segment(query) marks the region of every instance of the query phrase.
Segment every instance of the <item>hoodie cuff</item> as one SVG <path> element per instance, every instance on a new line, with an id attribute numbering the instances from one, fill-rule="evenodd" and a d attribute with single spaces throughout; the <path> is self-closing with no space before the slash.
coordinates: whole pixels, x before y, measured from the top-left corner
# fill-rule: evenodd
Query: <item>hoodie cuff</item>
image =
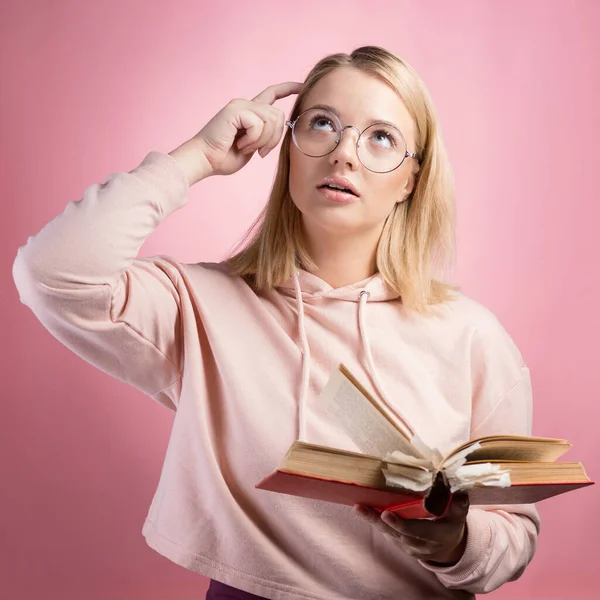
<path id="1" fill-rule="evenodd" d="M 464 583 L 471 578 L 485 561 L 491 550 L 492 531 L 488 520 L 486 511 L 473 509 L 467 514 L 467 541 L 464 554 L 456 564 L 449 566 L 437 566 L 427 562 L 419 560 L 420 564 L 426 569 L 436 574 L 441 582 L 448 586 L 454 586 Z"/>
<path id="2" fill-rule="evenodd" d="M 160 193 L 160 206 L 158 207 L 164 219 L 187 202 L 187 193 L 190 187 L 187 176 L 178 161 L 168 154 L 157 151 L 149 151 L 139 165 L 130 172 L 135 175 Z"/>

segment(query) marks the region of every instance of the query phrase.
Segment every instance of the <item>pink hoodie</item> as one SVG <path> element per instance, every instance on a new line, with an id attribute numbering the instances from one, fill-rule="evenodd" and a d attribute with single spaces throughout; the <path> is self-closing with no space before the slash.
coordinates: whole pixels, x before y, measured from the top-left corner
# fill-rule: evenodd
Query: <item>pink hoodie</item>
<path id="1" fill-rule="evenodd" d="M 293 441 L 299 437 L 318 443 L 353 450 L 354 445 L 318 406 L 318 394 L 339 362 L 345 363 L 371 393 L 391 401 L 425 442 L 446 451 L 474 436 L 497 433 L 530 434 L 532 402 L 529 372 L 510 336 L 486 308 L 461 293 L 431 318 L 408 314 L 378 276 L 335 290 L 318 277 L 302 270 L 285 285 L 257 296 L 241 278 L 229 276 L 225 264 L 183 264 L 167 256 L 136 258 L 142 243 L 170 214 L 187 203 L 188 182 L 177 161 L 168 155 L 152 150 L 133 171 L 112 173 L 103 184 L 94 184 L 20 249 L 12 271 L 21 299 L 56 338 L 88 362 L 137 388 L 176 413 L 162 474 L 143 529 L 148 545 L 175 563 L 242 590 L 276 600 L 470 598 L 518 577 L 533 556 L 540 522 L 534 505 L 471 507 L 468 517 L 468 544 L 463 558 L 454 567 L 436 567 L 407 556 L 396 543 L 353 514 L 352 508 L 258 490 L 253 487 L 276 467 Z"/>

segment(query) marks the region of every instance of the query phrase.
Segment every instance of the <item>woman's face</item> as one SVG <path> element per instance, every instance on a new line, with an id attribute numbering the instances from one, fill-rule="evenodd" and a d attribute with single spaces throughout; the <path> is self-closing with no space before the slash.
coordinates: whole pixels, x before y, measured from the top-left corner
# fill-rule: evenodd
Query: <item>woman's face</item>
<path id="1" fill-rule="evenodd" d="M 359 135 L 355 128 L 346 128 L 343 133 L 340 143 L 330 154 L 317 158 L 304 155 L 292 141 L 290 145 L 290 166 L 289 187 L 292 200 L 302 213 L 304 226 L 310 237 L 322 232 L 330 235 L 372 232 L 376 234 L 381 232 L 385 220 L 397 202 L 401 202 L 410 192 L 414 183 L 412 173 L 415 167 L 414 159 L 406 158 L 400 167 L 388 173 L 371 172 L 358 160 L 356 144 Z M 301 107 L 303 111 L 316 105 L 326 105 L 332 108 L 342 126 L 353 125 L 362 131 L 374 122 L 385 121 L 393 123 L 403 134 L 409 152 L 415 152 L 413 120 L 402 100 L 392 88 L 378 78 L 349 67 L 339 68 L 325 76 L 310 90 Z M 354 186 L 359 196 L 346 195 L 341 198 L 321 186 L 324 179 L 332 176 L 343 177 Z M 376 134 L 370 138 L 387 149 L 390 145 L 386 137 Z M 318 121 L 311 129 L 316 128 L 321 132 L 331 131 L 326 121 Z"/>

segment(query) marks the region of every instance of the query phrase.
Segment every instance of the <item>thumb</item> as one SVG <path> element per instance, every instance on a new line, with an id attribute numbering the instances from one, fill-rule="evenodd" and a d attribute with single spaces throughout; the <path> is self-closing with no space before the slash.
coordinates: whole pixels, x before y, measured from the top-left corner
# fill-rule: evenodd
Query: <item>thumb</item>
<path id="1" fill-rule="evenodd" d="M 449 520 L 455 520 L 459 521 L 465 519 L 468 513 L 470 505 L 469 496 L 465 493 L 456 493 L 453 498 L 447 515 Z"/>
<path id="2" fill-rule="evenodd" d="M 354 510 L 355 514 L 368 521 L 373 522 L 380 520 L 380 515 L 377 511 L 370 507 L 365 505 L 359 504 L 354 504 Z"/>

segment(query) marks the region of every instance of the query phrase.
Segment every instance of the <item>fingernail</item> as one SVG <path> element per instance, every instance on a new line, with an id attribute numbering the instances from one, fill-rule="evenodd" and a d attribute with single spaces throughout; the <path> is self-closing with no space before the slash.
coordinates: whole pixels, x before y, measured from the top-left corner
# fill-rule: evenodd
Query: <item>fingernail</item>
<path id="1" fill-rule="evenodd" d="M 390 523 L 397 522 L 399 518 L 396 514 L 386 510 L 387 511 L 383 511 L 381 515 L 381 519 L 385 521 L 386 523 Z"/>

